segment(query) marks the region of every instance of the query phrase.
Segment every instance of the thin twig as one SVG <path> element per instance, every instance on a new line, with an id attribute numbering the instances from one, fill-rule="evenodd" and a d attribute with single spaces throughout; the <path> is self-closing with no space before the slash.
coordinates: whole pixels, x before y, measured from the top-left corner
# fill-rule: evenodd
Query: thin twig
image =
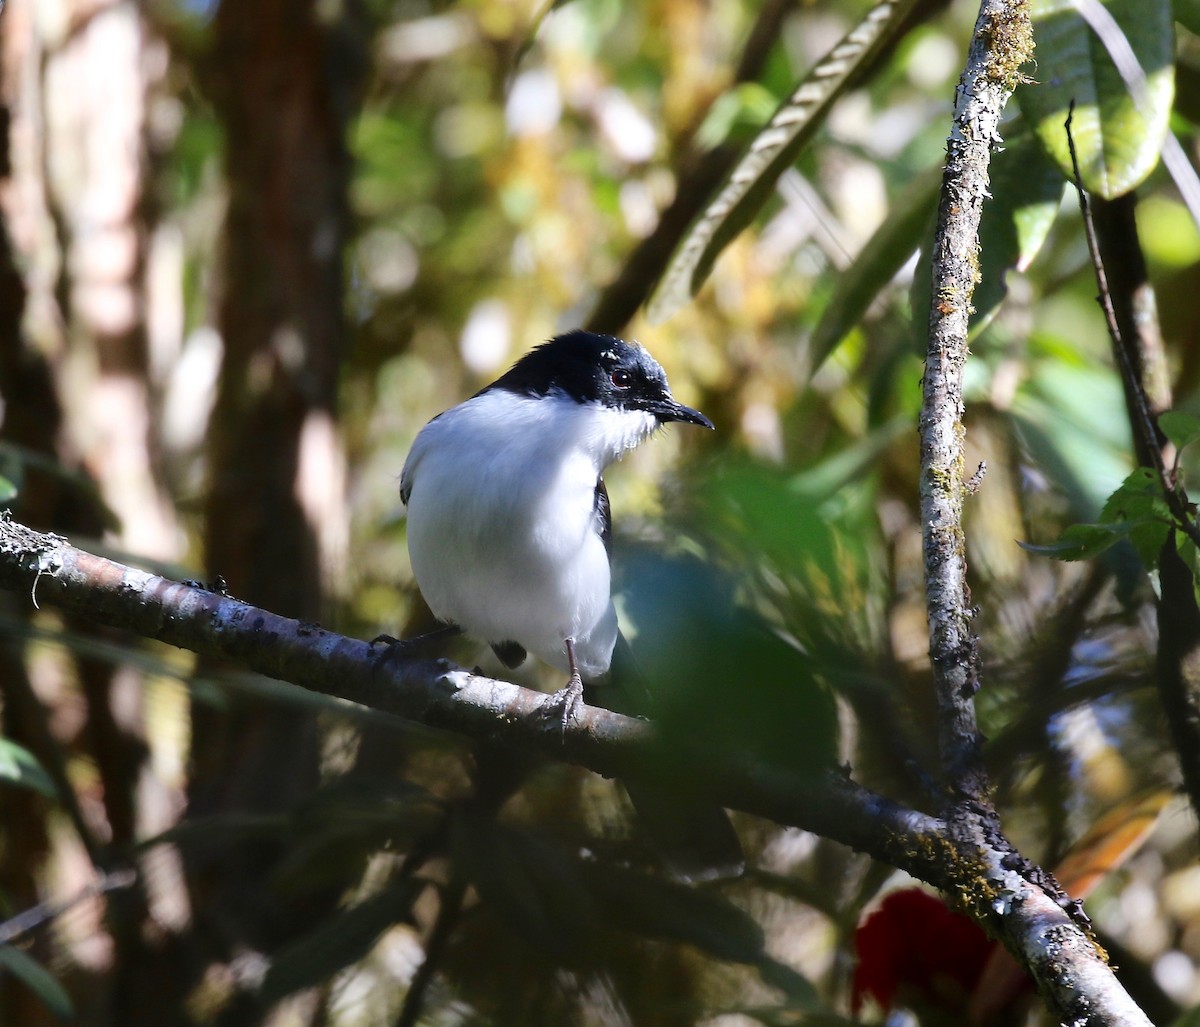
<path id="1" fill-rule="evenodd" d="M 1191 517 L 1186 497 L 1180 494 L 1178 485 L 1172 482 L 1170 472 L 1162 458 L 1161 446 L 1155 422 L 1150 410 L 1140 376 L 1133 364 L 1119 327 L 1097 238 L 1087 193 L 1084 189 L 1071 126 L 1076 104 L 1072 101 L 1064 124 L 1089 254 L 1092 262 L 1098 290 L 1097 301 L 1103 314 L 1117 364 L 1131 402 L 1131 424 L 1140 450 L 1151 457 L 1151 469 L 1159 481 L 1165 500 L 1177 527 L 1185 533 L 1196 545 L 1200 547 L 1200 528 Z"/>
<path id="2" fill-rule="evenodd" d="M 1158 630 L 1155 682 L 1192 808 L 1200 812 L 1200 610 L 1197 605 L 1193 572 L 1178 552 L 1173 531 L 1169 531 L 1159 554 L 1159 599 L 1157 605 Z M 1097 299 L 1103 312 L 1123 384 L 1139 462 L 1152 466 L 1175 524 L 1199 545 L 1198 528 L 1192 518 L 1187 494 L 1170 469 L 1156 428 L 1146 382 L 1147 368 L 1139 346 L 1137 366 L 1130 351 L 1134 338 L 1125 339 L 1111 291 L 1090 202 L 1082 184 L 1072 129 L 1073 102 L 1064 124 L 1088 247 L 1099 291 Z M 1135 252 L 1133 263 L 1142 263 L 1140 252 Z M 1132 245 L 1137 250 L 1136 232 L 1132 229 Z M 1161 401 L 1169 404 L 1169 388 Z M 1130 316 L 1125 321 L 1136 332 Z"/>
<path id="3" fill-rule="evenodd" d="M 72 898 L 58 902 L 47 900 L 27 909 L 0 923 L 0 946 L 11 944 L 26 934 L 54 920 L 82 902 L 114 890 L 131 887 L 136 882 L 136 872 L 129 867 L 107 873 L 83 888 Z"/>

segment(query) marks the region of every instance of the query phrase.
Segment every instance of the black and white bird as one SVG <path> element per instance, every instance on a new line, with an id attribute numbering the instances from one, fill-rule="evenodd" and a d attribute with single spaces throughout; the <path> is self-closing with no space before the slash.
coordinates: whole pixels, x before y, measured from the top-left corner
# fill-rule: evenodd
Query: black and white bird
<path id="1" fill-rule="evenodd" d="M 431 611 L 445 626 L 487 643 L 507 666 L 516 667 L 529 654 L 571 675 L 565 687 L 545 702 L 547 711 L 557 711 L 564 729 L 580 700 L 584 686 L 605 677 L 616 656 L 623 658 L 605 704 L 627 713 L 645 713 L 647 689 L 620 634 L 611 592 L 610 547 L 613 521 L 602 475 L 608 466 L 671 421 L 713 427 L 707 416 L 674 400 L 663 369 L 642 346 L 610 336 L 574 330 L 533 349 L 493 384 L 431 420 L 416 437 L 401 475 L 401 496 L 407 507 L 409 552 L 416 581 Z M 650 785 L 625 783 L 647 837 L 671 871 L 683 879 L 695 880 L 740 873 L 743 857 L 738 837 L 722 808 L 661 793 Z M 498 803 L 515 784 L 508 772 L 488 767 L 493 780 L 481 784 Z"/>
<path id="2" fill-rule="evenodd" d="M 609 552 L 611 513 L 602 475 L 608 466 L 671 421 L 714 427 L 705 415 L 674 400 L 662 367 L 641 345 L 605 335 L 573 330 L 534 349 L 491 385 L 430 421 L 417 435 L 401 475 L 401 497 L 407 507 L 408 543 L 415 581 L 437 619 L 489 644 L 508 667 L 519 665 L 528 653 L 571 676 L 559 698 L 565 720 L 582 693 L 583 684 L 608 672 L 618 637 L 617 614 L 612 600 Z"/>

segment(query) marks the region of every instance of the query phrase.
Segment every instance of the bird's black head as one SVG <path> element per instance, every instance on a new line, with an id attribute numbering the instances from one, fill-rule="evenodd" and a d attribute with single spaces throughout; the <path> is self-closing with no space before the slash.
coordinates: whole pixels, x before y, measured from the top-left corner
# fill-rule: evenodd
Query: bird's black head
<path id="1" fill-rule="evenodd" d="M 681 421 L 713 428 L 711 421 L 701 413 L 674 401 L 663 368 L 642 346 L 611 336 L 577 330 L 556 337 L 526 354 L 506 373 L 484 391 L 500 389 L 522 395 L 542 397 L 558 391 L 580 403 L 596 403 L 620 409 L 640 410 L 652 414 L 660 422 Z"/>

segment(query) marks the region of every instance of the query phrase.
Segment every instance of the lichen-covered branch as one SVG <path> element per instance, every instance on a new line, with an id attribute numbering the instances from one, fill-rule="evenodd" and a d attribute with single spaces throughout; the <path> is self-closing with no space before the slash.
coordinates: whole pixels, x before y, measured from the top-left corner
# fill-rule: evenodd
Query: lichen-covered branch
<path id="1" fill-rule="evenodd" d="M 635 778 L 655 774 L 662 764 L 649 723 L 589 705 L 564 727 L 541 712 L 544 694 L 457 668 L 447 661 L 395 657 L 363 641 L 342 636 L 311 623 L 283 617 L 223 594 L 158 576 L 75 548 L 57 536 L 37 533 L 0 514 L 0 586 L 119 628 L 379 711 L 479 740 L 501 742 L 553 759 L 575 763 L 607 776 Z M 866 791 L 834 771 L 824 778 L 796 778 L 747 761 L 735 764 L 707 752 L 688 762 L 687 786 L 726 805 L 817 832 L 899 866 L 912 866 L 923 857 L 904 855 L 917 838 L 938 834 L 943 822 Z"/>
<path id="2" fill-rule="evenodd" d="M 564 729 L 541 714 L 542 694 L 464 671 L 446 662 L 386 657 L 365 642 L 341 636 L 309 623 L 281 617 L 222 594 L 168 579 L 79 550 L 59 537 L 37 533 L 0 514 L 0 587 L 88 617 L 351 702 L 473 738 L 501 741 L 544 757 L 572 762 L 606 775 L 634 778 L 655 773 L 654 732 L 648 723 L 589 706 Z M 989 809 L 965 803 L 954 825 L 864 789 L 836 770 L 814 779 L 780 774 L 749 760 L 685 753 L 689 771 L 675 780 L 722 804 L 809 830 L 869 854 L 935 886 L 982 923 L 1028 967 L 1059 1020 L 1097 1027 L 1150 1024 L 1117 982 L 1070 904 L 1041 870 L 1022 858 L 1001 834 Z"/>
<path id="3" fill-rule="evenodd" d="M 949 139 L 932 258 L 932 291 L 920 432 L 922 476 L 920 490 L 931 657 L 939 716 L 939 740 L 944 784 L 956 795 L 982 799 L 988 791 L 981 756 L 973 697 L 978 687 L 978 653 L 970 622 L 972 605 L 966 577 L 965 543 L 961 523 L 965 487 L 962 381 L 968 350 L 968 325 L 974 288 L 979 279 L 979 220 L 988 192 L 990 157 L 1000 140 L 998 126 L 1000 116 L 1033 51 L 1028 5 L 1024 0 L 983 0 L 962 78 L 957 90 L 952 133 Z"/>

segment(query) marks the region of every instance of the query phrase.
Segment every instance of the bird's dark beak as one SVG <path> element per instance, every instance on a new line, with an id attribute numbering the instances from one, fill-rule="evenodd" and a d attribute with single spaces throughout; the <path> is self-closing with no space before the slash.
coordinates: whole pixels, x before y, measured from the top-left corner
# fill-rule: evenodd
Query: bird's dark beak
<path id="1" fill-rule="evenodd" d="M 663 423 L 675 421 L 695 424 L 715 430 L 714 426 L 710 419 L 700 412 L 692 408 L 683 405 L 670 398 L 654 403 L 650 411 Z"/>

